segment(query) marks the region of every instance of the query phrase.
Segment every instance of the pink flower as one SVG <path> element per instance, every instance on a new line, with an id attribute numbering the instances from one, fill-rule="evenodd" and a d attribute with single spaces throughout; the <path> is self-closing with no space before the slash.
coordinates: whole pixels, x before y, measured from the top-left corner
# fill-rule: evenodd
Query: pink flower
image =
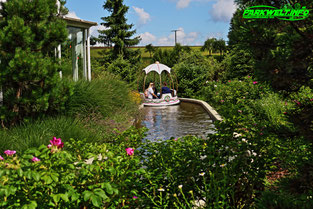
<path id="1" fill-rule="evenodd" d="M 231 81 L 232 80 L 228 80 L 229 84 Z"/>
<path id="2" fill-rule="evenodd" d="M 52 144 L 50 144 L 46 146 L 48 147 L 46 148 L 49 148 L 49 150 L 52 146 Z"/>
<path id="3" fill-rule="evenodd" d="M 138 197 L 137 196 L 133 196 L 133 199 L 138 199 Z"/>
<path id="4" fill-rule="evenodd" d="M 48 144 L 48 148 L 51 148 L 53 146 L 55 146 L 60 149 L 63 148 L 64 144 L 59 137 L 58 139 L 55 137 L 54 136 L 52 140 L 50 140 L 51 145 L 50 143 L 50 146 Z"/>
<path id="5" fill-rule="evenodd" d="M 261 131 L 260 135 L 264 135 L 263 134 Z"/>
<path id="6" fill-rule="evenodd" d="M 14 150 L 8 150 L 4 151 L 5 154 L 9 156 L 11 156 L 15 154 L 17 152 Z"/>
<path id="7" fill-rule="evenodd" d="M 60 149 L 64 147 L 64 143 L 62 141 L 61 143 L 58 147 L 59 149 L 60 147 Z"/>
<path id="8" fill-rule="evenodd" d="M 248 75 L 248 78 L 252 77 Z"/>
<path id="9" fill-rule="evenodd" d="M 179 138 L 175 138 L 174 141 L 177 141 L 178 139 Z"/>
<path id="10" fill-rule="evenodd" d="M 41 160 L 36 157 L 33 157 L 32 160 L 34 162 L 39 162 Z"/>
<path id="11" fill-rule="evenodd" d="M 54 138 L 51 140 L 50 139 L 50 143 L 55 146 L 59 146 L 62 142 L 60 138 L 57 139 L 56 137 L 52 137 Z"/>
<path id="12" fill-rule="evenodd" d="M 0 154 L 0 160 L 2 160 L 3 162 L 4 159 Z"/>
<path id="13" fill-rule="evenodd" d="M 253 81 L 253 84 L 257 84 L 258 82 L 257 81 Z"/>
<path id="14" fill-rule="evenodd" d="M 220 100 L 221 103 L 225 102 L 223 101 L 225 100 Z"/>
<path id="15" fill-rule="evenodd" d="M 242 113 L 242 110 L 238 110 L 239 113 Z"/>
<path id="16" fill-rule="evenodd" d="M 134 153 L 134 149 L 132 148 L 127 148 L 125 149 L 127 153 L 127 155 L 132 156 Z"/>

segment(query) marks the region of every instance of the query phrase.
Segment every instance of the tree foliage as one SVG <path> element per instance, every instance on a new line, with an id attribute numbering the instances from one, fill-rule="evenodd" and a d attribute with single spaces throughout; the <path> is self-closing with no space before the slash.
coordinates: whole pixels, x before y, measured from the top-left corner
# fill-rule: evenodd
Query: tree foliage
<path id="1" fill-rule="evenodd" d="M 218 39 L 218 40 L 215 38 L 210 38 L 206 40 L 204 44 L 201 48 L 201 51 L 205 51 L 207 50 L 209 51 L 209 55 L 213 54 L 212 53 L 212 51 L 219 51 L 221 56 L 226 50 L 226 45 L 225 40 L 221 39 Z"/>
<path id="2" fill-rule="evenodd" d="M 176 44 L 174 48 L 171 50 L 163 49 L 165 50 L 159 49 L 157 49 L 153 56 L 153 60 L 154 62 L 157 61 L 170 67 L 172 67 L 179 62 L 180 56 L 185 52 L 189 53 L 190 51 L 191 53 L 191 48 L 187 46 L 183 46 L 179 44 Z"/>
<path id="3" fill-rule="evenodd" d="M 213 49 L 213 45 L 216 40 L 216 38 L 210 38 L 206 40 L 204 44 L 201 48 L 201 52 L 202 51 L 208 50 L 210 55 L 211 55 L 212 52 L 214 48 Z"/>
<path id="4" fill-rule="evenodd" d="M 252 55 L 255 62 L 254 66 L 256 75 L 260 80 L 269 81 L 275 89 L 281 90 L 296 91 L 303 85 L 307 84 L 309 80 L 313 78 L 312 70 L 313 62 L 313 36 L 313 21 L 312 14 L 306 19 L 299 21 L 287 21 L 276 19 L 243 19 L 242 16 L 244 8 L 257 5 L 264 5 L 273 6 L 277 8 L 281 8 L 288 2 L 282 1 L 271 1 L 259 0 L 255 1 L 237 0 L 238 8 L 231 21 L 231 25 L 229 35 L 229 45 L 232 47 L 238 46 Z M 303 1 L 296 1 L 292 3 L 298 3 L 308 8 L 312 8 L 313 2 L 308 0 Z"/>
<path id="5" fill-rule="evenodd" d="M 219 68 L 219 64 L 215 59 L 211 57 L 207 58 L 199 53 L 197 52 L 193 52 L 189 53 L 184 53 L 180 55 L 180 59 L 178 63 L 173 68 L 179 82 L 179 95 L 183 97 L 196 97 L 198 90 L 199 92 L 208 80 L 213 80 L 215 73 Z"/>
<path id="6" fill-rule="evenodd" d="M 151 44 L 149 44 L 145 46 L 145 51 L 149 53 L 150 54 L 150 58 L 152 58 L 152 52 L 153 54 L 156 50 L 156 48 Z"/>
<path id="7" fill-rule="evenodd" d="M 26 120 L 31 117 L 38 116 L 39 114 L 54 110 L 62 107 L 68 95 L 61 95 L 64 93 L 60 86 L 60 81 L 58 73 L 61 69 L 59 61 L 55 56 L 55 48 L 67 39 L 67 34 L 66 23 L 59 17 L 66 12 L 63 6 L 65 2 L 61 0 L 58 8 L 56 0 L 36 0 L 32 1 L 24 0 L 11 0 L 1 4 L 2 8 L 0 14 L 3 18 L 0 24 L 0 51 L 1 59 L 0 68 L 1 72 L 0 81 L 0 85 L 4 93 L 4 100 L 0 110 L 2 126 L 9 125 L 13 125 L 22 120 Z"/>
<path id="8" fill-rule="evenodd" d="M 107 28 L 104 30 L 99 30 L 100 34 L 98 38 L 99 42 L 106 44 L 109 46 L 113 44 L 113 48 L 112 55 L 114 60 L 120 56 L 124 58 L 128 59 L 133 56 L 135 56 L 133 52 L 127 49 L 127 47 L 133 46 L 139 43 L 140 39 L 139 37 L 131 38 L 136 32 L 136 30 L 131 30 L 134 24 L 127 24 L 127 20 L 125 16 L 128 11 L 129 7 L 123 4 L 123 0 L 106 0 L 103 6 L 104 10 L 107 10 L 110 14 L 109 16 L 100 18 L 105 22 L 100 24 Z"/>

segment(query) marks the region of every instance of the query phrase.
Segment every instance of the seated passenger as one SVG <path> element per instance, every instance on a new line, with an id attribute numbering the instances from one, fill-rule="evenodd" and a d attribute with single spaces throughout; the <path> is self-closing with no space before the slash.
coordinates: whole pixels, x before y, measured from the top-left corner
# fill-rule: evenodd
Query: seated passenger
<path id="1" fill-rule="evenodd" d="M 171 92 L 170 88 L 167 87 L 167 83 L 165 82 L 163 82 L 162 93 L 163 94 L 171 93 Z"/>
<path id="2" fill-rule="evenodd" d="M 153 97 L 157 98 L 157 97 L 154 93 L 153 86 L 155 85 L 152 83 L 150 83 L 148 88 L 147 91 L 148 95 L 148 99 L 153 99 Z"/>

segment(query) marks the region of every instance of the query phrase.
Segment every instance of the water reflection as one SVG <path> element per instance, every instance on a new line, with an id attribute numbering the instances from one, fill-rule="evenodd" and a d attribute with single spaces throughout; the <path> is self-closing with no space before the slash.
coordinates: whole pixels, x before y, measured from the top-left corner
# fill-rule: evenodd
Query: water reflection
<path id="1" fill-rule="evenodd" d="M 201 137 L 206 137 L 210 133 L 214 133 L 214 127 L 213 122 L 207 113 L 200 105 L 189 103 L 184 103 L 184 102 L 179 105 L 174 106 L 156 107 L 143 107 L 141 119 L 137 122 L 137 127 L 140 127 L 144 126 L 148 128 L 147 136 L 146 138 L 150 140 L 159 139 L 168 139 L 171 137 L 181 137 L 187 135 L 193 135 Z"/>

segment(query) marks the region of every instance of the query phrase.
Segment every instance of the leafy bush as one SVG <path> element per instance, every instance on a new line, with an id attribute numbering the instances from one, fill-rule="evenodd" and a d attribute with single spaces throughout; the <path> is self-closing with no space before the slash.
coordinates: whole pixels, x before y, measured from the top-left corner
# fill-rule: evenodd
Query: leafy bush
<path id="1" fill-rule="evenodd" d="M 216 151 L 221 149 L 217 147 L 214 144 L 195 137 L 190 136 L 183 138 L 157 142 L 147 143 L 142 147 L 143 164 L 147 173 L 143 181 L 144 186 L 142 189 L 145 199 L 144 203 L 154 208 L 191 208 L 199 203 L 204 204 L 209 208 L 225 208 L 229 207 L 233 198 L 234 187 L 233 176 L 227 176 L 230 171 L 226 160 Z"/>
<path id="2" fill-rule="evenodd" d="M 144 170 L 140 166 L 140 160 L 134 147 L 128 147 L 135 142 L 129 143 L 122 143 L 114 147 L 109 144 L 93 144 L 82 141 L 71 140 L 63 144 L 61 140 L 54 137 L 48 146 L 43 145 L 36 149 L 29 149 L 22 155 L 15 154 L 15 151 L 7 150 L 5 152 L 6 156 L 0 158 L 0 164 L 0 207 L 5 208 L 76 208 L 87 207 L 104 208 L 102 207 L 115 208 L 119 207 L 128 208 L 132 208 L 138 194 L 136 187 Z M 128 138 L 136 140 L 131 134 Z"/>
<path id="3" fill-rule="evenodd" d="M 107 70 L 107 71 L 112 73 L 113 74 L 118 75 L 122 78 L 121 79 L 129 83 L 136 81 L 137 77 L 137 66 L 132 64 L 132 63 L 127 60 L 126 60 L 121 57 L 119 57 L 113 61 L 108 65 Z"/>
<path id="4" fill-rule="evenodd" d="M 292 102 L 295 106 L 292 110 L 288 112 L 288 114 L 300 131 L 300 133 L 306 137 L 311 142 L 313 142 L 313 90 L 309 87 L 302 86 L 299 90 L 300 91 L 290 94 L 290 98 Z"/>
<path id="5" fill-rule="evenodd" d="M 267 191 L 262 194 L 262 196 L 256 203 L 257 208 L 262 209 L 266 209 L 270 208 L 275 209 L 295 209 L 293 208 L 309 209 L 313 207 L 313 203 L 312 192 L 310 194 L 302 195 L 293 195 L 286 193 L 282 192 L 278 193 L 278 192 Z"/>
<path id="6" fill-rule="evenodd" d="M 180 62 L 173 67 L 174 71 L 177 76 L 177 80 L 179 81 L 179 95 L 183 97 L 195 97 L 198 92 L 208 80 L 212 80 L 214 76 L 215 72 L 219 66 L 216 60 L 212 58 L 207 58 L 200 54 L 201 53 L 193 52 L 188 54 L 186 53 L 180 56 Z"/>
<path id="7" fill-rule="evenodd" d="M 253 60 L 249 53 L 244 50 L 235 48 L 230 51 L 225 57 L 225 58 L 222 63 L 224 70 L 223 79 L 227 80 L 231 80 L 237 78 L 237 79 L 241 79 L 241 78 L 252 74 L 253 72 Z"/>

